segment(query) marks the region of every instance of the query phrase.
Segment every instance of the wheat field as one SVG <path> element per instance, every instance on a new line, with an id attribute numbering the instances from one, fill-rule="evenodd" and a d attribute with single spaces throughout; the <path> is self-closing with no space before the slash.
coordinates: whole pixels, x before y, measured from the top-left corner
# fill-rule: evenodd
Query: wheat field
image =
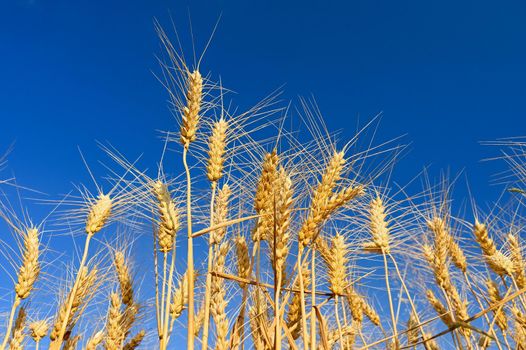
<path id="1" fill-rule="evenodd" d="M 164 50 L 157 78 L 166 89 L 170 109 L 177 124 L 174 130 L 161 132 L 162 150 L 156 163 L 144 168 L 112 146 L 100 144 L 110 165 L 107 174 L 93 177 L 93 184 L 77 185 L 70 195 L 46 201 L 49 214 L 41 223 L 32 222 L 29 200 L 4 195 L 1 200 L 1 216 L 9 230 L 0 235 L 3 268 L 10 277 L 1 281 L 4 293 L 0 302 L 0 349 L 183 349 L 362 349 L 526 349 L 526 268 L 523 253 L 523 210 L 525 195 L 521 187 L 526 179 L 526 143 L 517 138 L 489 143 L 503 152 L 494 160 L 506 164 L 502 200 L 489 206 L 477 203 L 475 194 L 468 198 L 454 198 L 455 180 L 445 175 L 415 174 L 420 191 L 398 184 L 392 175 L 405 148 L 398 140 L 378 141 L 374 135 L 379 123 L 376 118 L 357 130 L 354 137 L 346 141 L 328 130 L 314 101 L 301 98 L 294 107 L 301 118 L 290 124 L 291 105 L 274 93 L 243 112 L 231 107 L 229 90 L 211 73 L 201 71 L 201 59 L 191 63 L 160 27 L 156 27 Z M 55 258 L 52 236 L 65 231 L 74 239 L 74 247 Z M 24 186 L 7 177 L 0 185 L 3 189 Z M 467 202 L 459 211 L 452 203 Z"/>

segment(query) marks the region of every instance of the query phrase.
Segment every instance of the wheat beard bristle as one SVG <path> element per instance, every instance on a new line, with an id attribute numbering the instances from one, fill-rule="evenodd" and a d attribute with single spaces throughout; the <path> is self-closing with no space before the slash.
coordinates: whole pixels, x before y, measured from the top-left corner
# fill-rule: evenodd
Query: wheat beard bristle
<path id="1" fill-rule="evenodd" d="M 20 268 L 18 275 L 18 282 L 15 287 L 16 294 L 20 299 L 24 299 L 28 297 L 40 272 L 40 265 L 38 260 L 39 256 L 39 234 L 37 228 L 29 228 L 24 237 L 24 251 L 22 259 L 22 265 Z"/>
<path id="2" fill-rule="evenodd" d="M 212 134 L 209 139 L 208 163 L 206 168 L 209 181 L 214 182 L 218 181 L 222 177 L 223 173 L 224 161 L 224 156 L 226 145 L 226 132 L 228 127 L 228 123 L 225 120 L 221 119 L 215 123 L 213 127 Z"/>
<path id="3" fill-rule="evenodd" d="M 155 196 L 159 217 L 159 226 L 157 231 L 159 248 L 161 252 L 166 253 L 170 252 L 173 248 L 177 231 L 178 231 L 180 225 L 178 213 L 174 202 L 166 185 L 161 181 L 155 181 L 152 186 L 152 190 Z"/>
<path id="4" fill-rule="evenodd" d="M 98 232 L 104 227 L 108 220 L 111 214 L 113 202 L 110 196 L 101 193 L 96 200 L 90 207 L 86 221 L 86 225 L 85 230 L 88 235 L 93 235 Z"/>
<path id="5" fill-rule="evenodd" d="M 187 83 L 187 105 L 183 108 L 182 113 L 181 140 L 182 144 L 186 147 L 196 139 L 196 134 L 200 118 L 199 113 L 201 108 L 203 84 L 203 80 L 200 72 L 196 70 L 191 73 L 189 73 Z"/>

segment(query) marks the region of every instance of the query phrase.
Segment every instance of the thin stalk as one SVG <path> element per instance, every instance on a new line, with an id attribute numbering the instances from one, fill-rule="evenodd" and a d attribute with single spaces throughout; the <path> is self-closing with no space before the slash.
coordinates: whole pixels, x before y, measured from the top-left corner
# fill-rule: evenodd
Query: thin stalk
<path id="1" fill-rule="evenodd" d="M 419 325 L 419 329 L 422 335 L 422 339 L 426 340 L 426 337 L 425 332 L 419 318 L 417 310 L 403 277 L 402 276 L 397 263 L 394 257 L 391 253 L 388 253 L 389 256 L 395 268 L 398 277 L 406 294 L 408 299 L 411 306 L 412 311 L 415 316 L 416 321 Z M 424 344 L 424 348 L 425 346 L 426 350 L 430 350 L 429 344 L 425 343 Z"/>
<path id="2" fill-rule="evenodd" d="M 310 333 L 311 350 L 316 350 L 316 314 L 315 316 L 316 299 L 315 288 L 316 290 L 315 271 L 315 265 L 316 251 L 314 247 L 312 248 L 311 265 L 311 278 L 312 282 L 311 293 L 311 303 L 312 307 L 311 312 L 311 335 Z"/>
<path id="3" fill-rule="evenodd" d="M 298 244 L 298 248 L 297 267 L 299 280 L 300 294 L 301 317 L 302 319 L 302 332 L 304 345 L 304 349 L 308 349 L 308 336 L 307 331 L 306 308 L 305 301 L 304 284 L 302 268 L 302 258 L 303 248 L 299 242 Z"/>
<path id="4" fill-rule="evenodd" d="M 205 304 L 203 331 L 202 342 L 202 346 L 204 350 L 208 347 L 208 343 L 210 311 L 211 285 L 211 277 L 213 254 L 213 246 L 209 234 L 209 239 L 208 262 L 206 278 L 205 291 L 205 298 L 204 302 Z M 214 225 L 214 211 L 217 182 L 213 181 L 211 185 L 212 186 L 211 190 L 210 213 L 210 226 Z"/>
<path id="5" fill-rule="evenodd" d="M 59 350 L 62 344 L 64 335 L 65 334 L 71 311 L 73 304 L 79 285 L 79 272 L 84 268 L 87 259 L 90 242 L 93 235 L 87 234 L 83 253 L 79 267 L 76 276 L 74 284 L 69 297 L 66 311 L 64 319 L 62 323 L 60 331 L 57 338 L 50 345 L 49 350 Z"/>
<path id="6" fill-rule="evenodd" d="M 166 281 L 167 265 L 167 253 L 163 252 L 163 273 L 161 287 L 162 287 L 161 298 L 161 304 L 162 306 L 160 312 L 160 331 L 159 336 L 161 341 L 161 343 L 164 336 L 164 323 L 166 299 L 167 285 Z"/>
<path id="7" fill-rule="evenodd" d="M 161 342 L 161 349 L 165 350 L 167 348 L 169 339 L 169 334 L 171 330 L 169 330 L 170 318 L 171 292 L 172 293 L 173 278 L 175 269 L 175 264 L 176 256 L 175 251 L 172 251 L 169 272 L 166 297 L 164 311 L 163 332 Z"/>
<path id="8" fill-rule="evenodd" d="M 13 324 L 14 317 L 16 310 L 19 305 L 21 301 L 20 297 L 17 295 L 12 305 L 8 323 L 7 328 L 6 327 L 4 338 L 2 344 L 0 348 L 2 350 L 4 350 L 8 340 L 11 333 L 11 329 Z"/>
<path id="9" fill-rule="evenodd" d="M 188 241 L 187 253 L 188 273 L 187 271 L 188 285 L 188 321 L 187 350 L 194 350 L 194 316 L 195 312 L 194 291 L 194 256 L 193 249 L 192 226 L 191 199 L 191 178 L 187 160 L 188 145 L 185 145 L 183 153 L 183 159 L 187 180 L 187 243 Z"/>
<path id="10" fill-rule="evenodd" d="M 393 330 L 395 341 L 398 341 L 398 336 L 396 320 L 394 310 L 392 296 L 389 280 L 388 267 L 387 257 L 385 252 L 383 248 L 382 250 L 382 254 L 384 262 L 385 277 L 385 281 L 388 294 L 389 304 L 391 317 L 393 325 Z"/>
<path id="11" fill-rule="evenodd" d="M 158 265 L 157 242 L 157 236 L 155 232 L 155 227 L 153 233 L 153 244 L 154 262 L 155 284 L 155 300 L 156 314 L 157 332 L 159 337 L 161 333 L 161 319 L 160 315 L 162 308 L 159 299 L 159 280 Z"/>
<path id="12" fill-rule="evenodd" d="M 277 280 L 276 284 L 274 300 L 275 308 L 275 316 L 276 320 L 275 333 L 275 350 L 281 350 L 281 341 L 282 337 L 281 330 L 281 315 L 280 308 L 279 304 L 282 275 L 281 271 L 277 271 L 276 276 L 277 274 Z"/>
<path id="13" fill-rule="evenodd" d="M 343 338 L 343 335 L 342 328 L 339 316 L 338 305 L 338 295 L 335 295 L 334 304 L 334 311 L 338 329 L 339 335 L 340 348 L 343 350 L 345 350 Z"/>

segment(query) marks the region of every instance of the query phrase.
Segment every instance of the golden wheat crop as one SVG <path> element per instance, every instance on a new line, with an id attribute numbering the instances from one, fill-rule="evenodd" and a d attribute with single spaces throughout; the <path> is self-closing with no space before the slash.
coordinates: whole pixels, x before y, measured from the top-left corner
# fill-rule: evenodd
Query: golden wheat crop
<path id="1" fill-rule="evenodd" d="M 522 240 L 526 171 L 526 142 L 517 141 L 495 142 L 502 149 L 515 183 L 510 192 L 486 212 L 470 198 L 471 210 L 456 210 L 452 187 L 444 177 L 435 184 L 425 174 L 423 189 L 398 188 L 390 177 L 402 147 L 392 142 L 374 142 L 374 119 L 345 144 L 327 131 L 316 105 L 301 98 L 298 109 L 301 119 L 290 115 L 291 109 L 281 107 L 276 95 L 271 95 L 243 113 L 225 106 L 229 93 L 197 64 L 189 64 L 170 42 L 167 33 L 157 28 L 166 52 L 161 67 L 172 111 L 180 124 L 163 134 L 164 148 L 154 173 L 131 161 L 114 148 L 102 146 L 111 161 L 110 175 L 97 180 L 95 191 L 79 185 L 79 193 L 54 200 L 52 213 L 37 226 L 28 218 L 32 210 L 18 209 L 3 195 L 0 213 L 11 236 L 0 234 L 3 270 L 13 274 L 2 282 L 0 349 L 183 349 L 379 349 L 526 349 L 526 274 Z M 65 230 L 72 239 L 71 250 L 52 246 Z M 297 123 L 288 131 L 284 120 Z M 0 186 L 19 185 L 5 181 Z"/>

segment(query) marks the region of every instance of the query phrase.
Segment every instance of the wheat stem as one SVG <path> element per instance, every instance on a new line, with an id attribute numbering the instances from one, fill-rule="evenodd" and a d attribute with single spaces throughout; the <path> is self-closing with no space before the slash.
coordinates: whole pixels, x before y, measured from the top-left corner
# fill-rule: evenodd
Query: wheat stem
<path id="1" fill-rule="evenodd" d="M 316 314 L 315 310 L 316 306 L 316 296 L 315 289 L 316 291 L 315 267 L 316 251 L 315 247 L 312 247 L 311 264 L 311 304 L 312 306 L 310 318 L 311 325 L 310 342 L 311 350 L 316 350 Z"/>
<path id="2" fill-rule="evenodd" d="M 188 267 L 187 271 L 188 281 L 188 311 L 187 350 L 194 350 L 194 318 L 195 314 L 194 293 L 194 254 L 193 249 L 192 226 L 191 199 L 191 176 L 187 161 L 188 146 L 185 146 L 183 153 L 183 160 L 187 181 L 187 240 L 188 244 L 187 251 L 187 261 Z"/>
<path id="3" fill-rule="evenodd" d="M 11 333 L 11 329 L 13 325 L 14 316 L 17 309 L 21 302 L 21 298 L 17 295 L 12 305 L 9 317 L 7 328 L 6 327 L 4 338 L 2 344 L 0 348 L 2 350 L 4 350 L 6 346 L 9 339 L 9 337 Z"/>
<path id="4" fill-rule="evenodd" d="M 205 289 L 204 312 L 204 319 L 202 341 L 203 346 L 205 349 L 208 345 L 208 340 L 210 313 L 210 305 L 211 283 L 212 277 L 211 275 L 213 255 L 213 245 L 211 241 L 212 234 L 210 234 L 208 242 L 209 246 L 208 253 L 208 264 L 207 269 Z M 211 184 L 212 188 L 211 190 L 210 211 L 210 225 L 212 226 L 214 222 L 214 211 L 215 199 L 216 193 L 217 181 L 213 181 Z"/>
<path id="5" fill-rule="evenodd" d="M 391 289 L 389 281 L 389 274 L 387 258 L 386 253 L 382 247 L 382 252 L 384 263 L 385 281 L 389 300 L 389 305 L 392 323 L 393 323 L 393 328 L 394 336 L 396 343 L 398 340 L 398 335 L 396 318 L 394 309 L 392 296 Z"/>

